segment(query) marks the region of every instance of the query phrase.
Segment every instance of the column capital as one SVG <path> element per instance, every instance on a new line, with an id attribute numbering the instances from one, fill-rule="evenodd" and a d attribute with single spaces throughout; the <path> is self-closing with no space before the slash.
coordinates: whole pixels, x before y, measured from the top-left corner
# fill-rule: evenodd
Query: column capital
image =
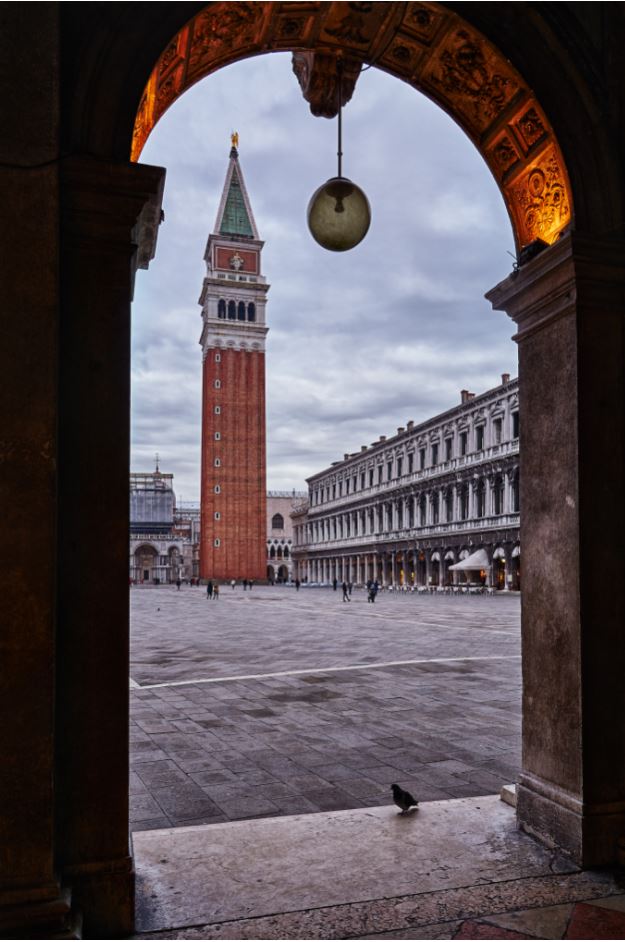
<path id="1" fill-rule="evenodd" d="M 490 290 L 485 296 L 496 310 L 504 310 L 516 323 L 519 329 L 513 339 L 519 342 L 562 317 L 592 309 L 594 317 L 598 308 L 606 310 L 625 305 L 625 239 L 598 239 L 583 233 L 568 232 L 558 241 Z"/>
<path id="2" fill-rule="evenodd" d="M 80 240 L 82 248 L 101 252 L 107 249 L 117 252 L 126 247 L 132 258 L 132 281 L 138 267 L 146 270 L 155 254 L 159 224 L 162 220 L 162 202 L 166 171 L 162 168 L 133 163 L 117 163 L 86 156 L 76 155 L 64 159 L 61 164 L 61 213 L 64 232 L 69 240 Z"/>

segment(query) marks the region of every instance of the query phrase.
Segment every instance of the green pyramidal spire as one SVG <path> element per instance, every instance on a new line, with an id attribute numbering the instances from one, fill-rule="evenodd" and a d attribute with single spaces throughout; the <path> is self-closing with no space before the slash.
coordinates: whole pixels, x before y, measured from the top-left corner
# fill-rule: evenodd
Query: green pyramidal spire
<path id="1" fill-rule="evenodd" d="M 254 234 L 245 201 L 237 168 L 235 167 L 231 176 L 228 192 L 219 230 L 220 235 L 241 235 L 253 238 Z"/>
<path id="2" fill-rule="evenodd" d="M 233 134 L 229 164 L 215 227 L 215 232 L 220 235 L 234 238 L 238 237 L 255 239 L 259 238 L 238 158 L 238 134 Z"/>

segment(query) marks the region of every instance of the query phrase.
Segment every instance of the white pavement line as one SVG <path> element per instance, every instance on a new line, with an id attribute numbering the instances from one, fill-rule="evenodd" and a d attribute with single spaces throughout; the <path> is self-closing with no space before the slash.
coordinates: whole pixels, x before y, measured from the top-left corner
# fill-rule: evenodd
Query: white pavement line
<path id="1" fill-rule="evenodd" d="M 522 655 L 497 655 L 495 656 L 479 656 L 444 658 L 434 658 L 398 661 L 345 666 L 339 666 L 311 669 L 292 670 L 263 674 L 241 675 L 227 677 L 194 679 L 154 684 L 136 685 L 140 690 L 146 690 L 171 687 L 249 680 L 258 680 L 281 677 L 309 674 L 332 673 L 350 671 L 431 663 L 445 663 L 475 661 L 486 661 L 516 659 L 520 659 Z"/>
<path id="2" fill-rule="evenodd" d="M 140 689 L 140 684 L 139 684 L 131 678 L 129 678 L 129 684 L 130 688 L 134 689 L 135 688 Z"/>

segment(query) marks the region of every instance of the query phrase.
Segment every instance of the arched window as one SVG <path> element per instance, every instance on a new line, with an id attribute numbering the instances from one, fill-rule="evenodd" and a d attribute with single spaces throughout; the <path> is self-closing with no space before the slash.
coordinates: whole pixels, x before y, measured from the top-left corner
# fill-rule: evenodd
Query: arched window
<path id="1" fill-rule="evenodd" d="M 450 486 L 446 492 L 445 498 L 446 516 L 446 522 L 452 522 L 453 518 L 453 490 Z"/>
<path id="2" fill-rule="evenodd" d="M 269 554 L 271 559 L 275 559 L 276 553 L 275 547 L 273 546 L 271 546 L 270 552 Z"/>
<path id="3" fill-rule="evenodd" d="M 228 302 L 228 319 L 235 320 L 236 318 L 236 305 L 233 299 Z"/>
<path id="4" fill-rule="evenodd" d="M 504 482 L 502 476 L 497 476 L 494 482 L 493 489 L 493 511 L 496 516 L 504 513 Z"/>
<path id="5" fill-rule="evenodd" d="M 440 509 L 440 495 L 438 491 L 435 491 L 431 496 L 432 523 L 437 525 L 439 521 Z"/>
<path id="6" fill-rule="evenodd" d="M 519 475 L 518 470 L 516 470 L 512 479 L 512 512 L 519 512 Z"/>
<path id="7" fill-rule="evenodd" d="M 476 492 L 476 516 L 480 518 L 485 516 L 485 488 L 484 481 L 480 480 L 477 485 Z"/>
<path id="8" fill-rule="evenodd" d="M 238 308 L 237 317 L 239 321 L 246 321 L 246 311 L 245 304 L 242 300 L 238 304 Z"/>
<path id="9" fill-rule="evenodd" d="M 277 513 L 272 517 L 271 528 L 275 530 L 284 530 L 284 519 L 282 515 Z"/>
<path id="10" fill-rule="evenodd" d="M 290 554 L 289 553 L 289 549 L 290 548 L 286 547 L 284 549 L 283 555 L 285 559 L 288 559 Z"/>
<path id="11" fill-rule="evenodd" d="M 226 319 L 226 303 L 224 299 L 219 299 L 218 304 L 218 317 L 222 319 Z"/>
<path id="12" fill-rule="evenodd" d="M 279 546 L 278 545 L 277 552 L 277 557 L 278 559 L 282 559 L 282 548 Z"/>
<path id="13" fill-rule="evenodd" d="M 427 507 L 426 498 L 425 494 L 422 494 L 419 499 L 419 526 L 426 526 L 427 516 Z"/>
<path id="14" fill-rule="evenodd" d="M 469 496 L 468 485 L 464 484 L 462 487 L 460 493 L 460 519 L 465 521 L 468 517 L 469 511 Z"/>
<path id="15" fill-rule="evenodd" d="M 256 312 L 254 303 L 250 302 L 247 309 L 247 317 L 248 321 L 253 322 L 256 320 Z"/>

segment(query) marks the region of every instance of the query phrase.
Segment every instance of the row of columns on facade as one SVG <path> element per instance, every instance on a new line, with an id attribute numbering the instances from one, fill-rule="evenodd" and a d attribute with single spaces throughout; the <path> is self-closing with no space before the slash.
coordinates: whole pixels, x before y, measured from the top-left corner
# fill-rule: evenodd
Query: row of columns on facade
<path id="1" fill-rule="evenodd" d="M 425 495 L 412 495 L 406 498 L 386 500 L 364 510 L 344 512 L 308 525 L 308 542 L 365 535 L 415 526 L 418 519 L 418 526 L 436 525 L 442 517 L 442 511 L 451 488 L 444 487 Z M 494 486 L 485 478 L 468 486 L 466 493 L 466 505 L 462 506 L 463 490 L 461 486 L 452 486 L 451 491 L 451 503 L 445 515 L 445 522 L 449 523 L 474 518 L 518 512 L 518 494 L 514 493 L 515 483 L 507 474 L 502 476 L 504 488 L 501 506 L 496 506 Z M 479 506 L 478 489 L 480 482 L 484 482 L 484 506 Z M 331 524 L 335 525 L 331 534 Z M 386 521 L 383 515 L 386 509 Z"/>
<path id="2" fill-rule="evenodd" d="M 463 572 L 449 570 L 457 560 L 449 554 L 446 559 L 444 551 L 425 552 L 411 550 L 324 557 L 296 561 L 296 577 L 309 582 L 330 584 L 335 580 L 359 585 L 377 580 L 381 586 L 407 587 L 430 586 L 451 586 L 473 581 L 496 587 L 518 590 L 520 586 L 520 554 L 518 548 L 509 545 L 503 554 L 492 558 L 487 570 Z"/>

